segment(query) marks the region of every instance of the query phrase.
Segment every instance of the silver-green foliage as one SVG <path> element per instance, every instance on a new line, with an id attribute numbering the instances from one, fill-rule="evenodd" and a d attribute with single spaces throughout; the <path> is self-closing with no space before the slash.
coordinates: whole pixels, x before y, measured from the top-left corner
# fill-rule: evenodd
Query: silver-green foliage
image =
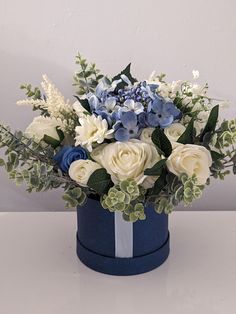
<path id="1" fill-rule="evenodd" d="M 89 64 L 86 59 L 82 57 L 80 53 L 78 53 L 76 57 L 76 62 L 79 66 L 79 71 L 76 72 L 74 76 L 74 83 L 73 85 L 77 87 L 77 94 L 81 96 L 86 94 L 90 92 L 94 92 L 96 87 L 97 86 L 99 81 L 103 78 L 103 75 L 99 72 L 101 71 L 97 69 L 95 64 L 93 63 Z"/>
<path id="2" fill-rule="evenodd" d="M 83 204 L 86 199 L 86 195 L 79 186 L 66 175 L 60 171 L 53 160 L 54 150 L 50 145 L 45 146 L 45 143 L 37 143 L 32 140 L 25 137 L 22 132 L 18 131 L 14 133 L 11 132 L 10 128 L 0 124 L 0 148 L 5 148 L 5 159 L 0 159 L 0 166 L 4 166 L 8 174 L 10 179 L 14 180 L 17 185 L 24 183 L 26 186 L 28 192 L 37 191 L 35 192 L 44 191 L 60 187 L 64 188 L 65 192 L 63 197 L 66 202 L 66 207 L 72 207 Z"/>
<path id="3" fill-rule="evenodd" d="M 171 213 L 175 206 L 176 206 L 183 201 L 186 206 L 190 204 L 195 200 L 201 197 L 204 186 L 197 184 L 197 179 L 195 175 L 189 178 L 186 174 L 182 174 L 179 178 L 171 174 L 167 174 L 167 184 L 163 190 L 155 200 L 155 210 L 159 213 L 165 212 L 167 214 Z"/>
<path id="4" fill-rule="evenodd" d="M 135 181 L 131 179 L 122 182 L 116 185 L 109 189 L 108 193 L 104 195 L 101 199 L 101 203 L 103 208 L 107 209 L 112 212 L 119 211 L 123 213 L 124 220 L 134 222 L 138 220 L 143 220 L 146 218 L 144 210 L 145 190 L 137 185 Z"/>
<path id="5" fill-rule="evenodd" d="M 234 145 L 236 144 L 236 119 L 233 120 L 223 121 L 220 126 L 215 132 L 211 139 L 210 143 L 211 147 L 215 147 L 218 151 L 211 151 L 212 155 L 213 163 L 211 167 L 211 172 L 213 177 L 223 180 L 225 176 L 231 173 L 229 169 L 232 169 L 234 174 L 236 174 L 236 149 Z"/>

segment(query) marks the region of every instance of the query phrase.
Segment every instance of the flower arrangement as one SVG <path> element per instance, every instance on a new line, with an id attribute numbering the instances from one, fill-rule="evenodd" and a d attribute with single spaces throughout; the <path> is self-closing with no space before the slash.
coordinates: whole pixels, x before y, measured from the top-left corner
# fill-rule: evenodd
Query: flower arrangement
<path id="1" fill-rule="evenodd" d="M 63 197 L 68 208 L 83 205 L 87 198 L 98 199 L 105 210 L 122 212 L 124 220 L 133 222 L 145 219 L 145 205 L 152 203 L 157 213 L 170 213 L 176 205 L 183 201 L 187 206 L 201 196 L 204 186 L 210 183 L 211 177 L 222 179 L 232 170 L 236 174 L 236 150 L 233 146 L 236 142 L 236 119 L 228 121 L 219 119 L 219 108 L 224 105 L 223 101 L 214 99 L 208 96 L 208 85 L 200 86 L 195 81 L 199 75 L 198 71 L 193 71 L 193 81 L 176 81 L 171 83 L 165 82 L 165 75 L 153 73 L 148 80 L 138 81 L 130 74 L 130 64 L 119 74 L 110 79 L 101 73 L 94 64 L 89 64 L 80 54 L 75 58 L 80 70 L 74 74 L 74 82 L 77 92 L 76 101 L 72 104 L 64 98 L 60 92 L 47 77 L 43 76 L 42 91 L 27 84 L 20 87 L 26 91 L 27 99 L 16 102 L 19 106 L 28 105 L 40 113 L 24 131 L 12 132 L 8 126 L 0 123 L 0 147 L 6 147 L 5 160 L 0 158 L 0 165 L 5 166 L 10 178 L 18 184 L 25 183 L 28 192 L 41 191 L 62 187 L 65 191 Z"/>

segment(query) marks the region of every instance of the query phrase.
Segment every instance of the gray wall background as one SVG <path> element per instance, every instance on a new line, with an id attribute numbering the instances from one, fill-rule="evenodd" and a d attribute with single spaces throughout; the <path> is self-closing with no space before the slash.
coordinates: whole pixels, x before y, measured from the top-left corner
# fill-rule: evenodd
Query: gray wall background
<path id="1" fill-rule="evenodd" d="M 31 83 L 38 86 L 41 81 L 41 75 L 47 73 L 68 99 L 73 97 L 72 75 L 75 70 L 74 57 L 78 49 L 91 61 L 95 61 L 104 73 L 115 74 L 132 61 L 134 74 L 140 79 L 148 77 L 152 70 L 167 73 L 169 80 L 191 79 L 191 69 L 198 69 L 201 75 L 200 82 L 209 82 L 211 95 L 230 100 L 231 106 L 229 110 L 221 113 L 226 117 L 236 117 L 235 75 L 236 71 L 236 44 L 235 40 L 236 28 L 236 2 L 232 0 L 200 0 L 162 1 L 147 0 L 143 1 L 111 0 L 90 1 L 72 0 L 63 1 L 57 0 L 20 0 L 0 0 L 0 73 L 1 77 L 0 92 L 0 119 L 14 127 L 24 129 L 31 121 L 33 114 L 29 108 L 15 106 L 16 101 L 25 97 L 19 89 L 21 83 Z M 61 199 L 61 191 L 56 191 L 29 195 L 9 181 L 4 171 L 0 170 L 0 211 L 55 210 L 64 210 L 64 205 Z M 207 188 L 203 197 L 193 205 L 192 210 L 235 210 L 236 197 L 235 190 L 236 177 L 230 176 L 223 182 L 213 181 L 211 186 Z"/>

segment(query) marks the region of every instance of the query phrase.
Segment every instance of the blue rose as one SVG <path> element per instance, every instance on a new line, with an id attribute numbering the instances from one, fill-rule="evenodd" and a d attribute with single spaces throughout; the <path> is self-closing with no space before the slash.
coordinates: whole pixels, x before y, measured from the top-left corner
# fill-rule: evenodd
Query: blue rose
<path id="1" fill-rule="evenodd" d="M 57 163 L 60 168 L 63 172 L 68 172 L 70 166 L 73 161 L 81 159 L 88 159 L 88 157 L 87 153 L 85 149 L 81 147 L 65 146 L 54 156 L 54 159 Z"/>

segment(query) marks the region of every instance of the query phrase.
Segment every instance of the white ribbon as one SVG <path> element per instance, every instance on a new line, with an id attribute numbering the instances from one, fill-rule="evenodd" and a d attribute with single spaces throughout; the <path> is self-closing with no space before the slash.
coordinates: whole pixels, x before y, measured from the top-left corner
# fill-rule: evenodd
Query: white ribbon
<path id="1" fill-rule="evenodd" d="M 117 211 L 116 210 L 114 214 L 115 230 L 115 257 L 124 258 L 128 258 L 133 257 L 133 223 L 131 222 L 127 222 L 123 219 L 122 214 L 122 212 Z"/>

